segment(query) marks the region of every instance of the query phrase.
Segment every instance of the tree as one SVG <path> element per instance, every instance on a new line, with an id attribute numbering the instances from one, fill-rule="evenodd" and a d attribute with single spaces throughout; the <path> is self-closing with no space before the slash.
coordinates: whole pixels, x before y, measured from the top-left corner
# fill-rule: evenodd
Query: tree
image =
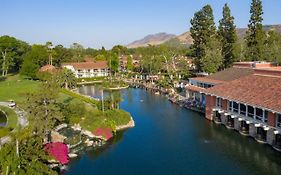
<path id="1" fill-rule="evenodd" d="M 277 63 L 279 66 L 281 63 L 281 34 L 273 30 L 271 31 L 269 31 L 267 37 L 265 44 L 264 54 L 267 62 L 268 61 L 269 61 Z"/>
<path id="2" fill-rule="evenodd" d="M 127 71 L 132 71 L 133 69 L 133 61 L 131 56 L 129 54 L 127 57 L 127 62 L 126 67 Z"/>
<path id="3" fill-rule="evenodd" d="M 31 93 L 27 94 L 26 108 L 29 115 L 29 119 L 30 125 L 32 128 L 33 132 L 40 136 L 44 137 L 49 134 L 51 129 L 59 122 L 63 120 L 63 117 L 60 111 L 60 105 L 57 101 L 58 96 L 59 92 L 59 88 L 57 83 L 55 79 L 51 77 L 51 79 L 43 83 L 43 85 L 42 85 L 37 93 Z"/>
<path id="4" fill-rule="evenodd" d="M 51 169 L 45 164 L 50 158 L 45 151 L 43 147 L 43 138 L 37 135 L 33 134 L 29 127 L 21 130 L 14 133 L 13 140 L 9 143 L 5 144 L 0 151 L 0 168 L 3 174 L 58 174 Z"/>
<path id="5" fill-rule="evenodd" d="M 53 48 L 54 53 L 53 51 L 53 53 L 54 59 L 53 57 L 53 62 L 54 66 L 60 67 L 62 62 L 64 62 L 71 61 L 73 57 L 73 54 L 69 49 L 65 48 L 61 45 L 58 45 Z"/>
<path id="6" fill-rule="evenodd" d="M 264 59 L 263 52 L 265 40 L 265 32 L 263 31 L 262 24 L 263 19 L 262 17 L 263 13 L 262 4 L 261 0 L 252 0 L 250 14 L 251 12 L 251 16 L 249 21 L 248 28 L 246 35 L 246 42 L 247 46 L 246 50 L 246 54 L 245 56 L 247 60 L 255 61 L 258 60 L 262 60 Z"/>
<path id="7" fill-rule="evenodd" d="M 128 49 L 126 47 L 119 45 L 114 46 L 111 50 L 111 51 L 119 56 L 122 55 L 127 55 L 128 53 Z"/>
<path id="8" fill-rule="evenodd" d="M 28 44 L 22 41 L 16 39 L 16 38 L 5 35 L 0 37 L 0 59 L 1 65 L 2 65 L 0 69 L 2 70 L 2 76 L 6 76 L 9 70 L 18 71 L 23 61 L 23 56 L 27 51 L 29 48 Z"/>
<path id="9" fill-rule="evenodd" d="M 105 61 L 106 59 L 107 58 L 103 55 L 100 54 L 96 56 L 95 59 L 97 61 Z"/>
<path id="10" fill-rule="evenodd" d="M 59 83 L 60 87 L 63 87 L 67 89 L 69 88 L 73 89 L 72 88 L 76 87 L 77 83 L 76 77 L 75 76 L 73 72 L 68 69 L 65 68 L 63 69 L 58 72 L 57 71 L 56 78 Z"/>
<path id="11" fill-rule="evenodd" d="M 230 9 L 226 3 L 223 8 L 223 17 L 219 22 L 218 34 L 222 45 L 222 50 L 223 64 L 223 68 L 227 68 L 231 66 L 233 63 L 233 62 L 237 60 L 237 56 L 235 52 L 235 47 L 237 40 L 236 27 L 234 24 L 234 18 L 235 17 L 231 16 L 231 12 Z"/>
<path id="12" fill-rule="evenodd" d="M 206 51 L 208 43 L 209 42 L 210 42 L 212 37 L 215 36 L 216 32 L 215 24 L 214 22 L 213 11 L 210 5 L 206 5 L 199 11 L 195 13 L 193 18 L 191 22 L 192 27 L 190 28 L 191 36 L 193 39 L 193 43 L 192 45 L 193 55 L 195 58 L 195 64 L 198 70 L 202 72 L 202 60 L 206 55 Z"/>
<path id="13" fill-rule="evenodd" d="M 209 42 L 208 42 L 205 56 L 200 60 L 200 64 L 203 72 L 212 73 L 216 73 L 222 64 L 222 57 L 221 52 L 222 54 L 221 48 L 220 50 L 221 46 L 219 40 L 218 41 L 217 37 L 212 37 L 211 41 Z"/>
<path id="14" fill-rule="evenodd" d="M 71 52 L 72 50 L 73 56 L 73 60 L 79 62 L 79 61 L 83 61 L 83 55 L 84 57 L 83 51 L 84 49 L 82 45 L 77 43 L 73 43 L 70 47 Z"/>
<path id="15" fill-rule="evenodd" d="M 36 75 L 37 71 L 38 73 L 39 68 L 47 64 L 49 55 L 45 46 L 41 45 L 33 45 L 31 51 L 30 51 L 25 55 L 23 64 L 21 69 L 20 72 L 23 75 L 25 75 L 33 79 L 37 78 Z"/>
<path id="16" fill-rule="evenodd" d="M 111 95 L 107 97 L 106 101 L 108 101 L 110 105 L 109 104 L 109 108 L 114 109 L 119 109 L 119 104 L 122 100 L 122 97 L 120 91 L 113 91 L 109 94 Z"/>
<path id="17" fill-rule="evenodd" d="M 118 55 L 114 53 L 110 53 L 110 55 L 107 61 L 109 66 L 112 73 L 114 73 L 114 75 L 118 72 L 119 68 L 119 59 Z"/>

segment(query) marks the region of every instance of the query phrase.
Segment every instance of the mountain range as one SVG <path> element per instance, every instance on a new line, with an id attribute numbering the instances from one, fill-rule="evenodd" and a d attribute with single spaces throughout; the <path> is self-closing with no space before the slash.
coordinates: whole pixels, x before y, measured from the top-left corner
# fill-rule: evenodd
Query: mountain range
<path id="1" fill-rule="evenodd" d="M 177 45 L 181 45 L 188 46 L 192 44 L 193 40 L 189 31 L 177 36 L 172 34 L 162 33 L 164 32 L 146 36 L 142 39 L 135 41 L 127 45 L 128 48 L 147 47 L 145 46 L 152 45 L 156 45 L 165 44 L 174 46 Z M 280 33 L 281 33 L 281 24 L 277 24 L 279 25 L 264 25 L 263 27 L 265 31 L 274 30 Z M 243 39 L 244 38 L 246 34 L 247 28 L 238 28 L 237 30 L 237 34 L 239 39 Z"/>

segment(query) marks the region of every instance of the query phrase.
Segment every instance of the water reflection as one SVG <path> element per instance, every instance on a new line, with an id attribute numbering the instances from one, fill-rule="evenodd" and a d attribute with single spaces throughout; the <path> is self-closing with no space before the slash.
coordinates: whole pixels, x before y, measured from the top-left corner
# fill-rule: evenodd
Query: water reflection
<path id="1" fill-rule="evenodd" d="M 70 171 L 66 174 L 129 174 L 139 175 L 148 174 L 175 175 L 184 174 L 231 174 L 238 175 L 259 174 L 263 175 L 272 174 L 280 174 L 281 170 L 281 155 L 269 146 L 259 144 L 251 138 L 242 136 L 237 132 L 227 129 L 223 126 L 217 125 L 207 120 L 201 115 L 172 104 L 164 96 L 157 96 L 147 91 L 138 89 L 130 89 L 123 91 L 123 101 L 120 108 L 130 111 L 136 123 L 136 127 L 116 136 L 110 143 L 100 149 L 94 150 L 87 152 L 76 161 L 71 162 L 70 167 Z"/>
<path id="2" fill-rule="evenodd" d="M 253 138 L 241 136 L 238 132 L 231 130 L 226 129 L 223 125 L 217 125 L 213 123 L 209 123 L 210 133 L 209 138 L 215 141 L 212 147 L 216 148 L 218 153 L 226 155 L 235 161 L 235 163 L 241 166 L 246 166 L 246 168 L 250 170 L 251 174 L 280 174 L 281 170 L 281 164 L 280 166 L 281 158 L 281 154 L 273 150 L 271 146 L 264 145 L 257 143 Z"/>

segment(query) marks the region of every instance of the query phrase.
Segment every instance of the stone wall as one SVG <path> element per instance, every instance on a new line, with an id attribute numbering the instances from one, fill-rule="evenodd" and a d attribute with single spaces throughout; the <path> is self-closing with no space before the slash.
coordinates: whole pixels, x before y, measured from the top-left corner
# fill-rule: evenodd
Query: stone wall
<path id="1" fill-rule="evenodd" d="M 222 124 L 226 125 L 227 120 L 227 116 L 223 114 L 221 116 Z"/>
<path id="2" fill-rule="evenodd" d="M 275 138 L 274 129 L 272 129 L 272 128 L 268 130 L 267 133 L 267 143 L 271 145 L 272 145 Z"/>
<path id="3" fill-rule="evenodd" d="M 253 125 L 255 124 L 249 124 L 249 135 L 253 137 L 255 137 L 257 130 L 255 126 Z"/>
<path id="4" fill-rule="evenodd" d="M 236 119 L 235 117 L 234 122 L 234 129 L 238 131 L 240 130 L 240 122 L 237 117 Z"/>

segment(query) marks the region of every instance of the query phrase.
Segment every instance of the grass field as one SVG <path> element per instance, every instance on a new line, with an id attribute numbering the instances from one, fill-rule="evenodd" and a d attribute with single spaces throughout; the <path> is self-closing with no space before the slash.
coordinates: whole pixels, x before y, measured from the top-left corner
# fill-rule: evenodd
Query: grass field
<path id="1" fill-rule="evenodd" d="M 28 80 L 23 77 L 19 75 L 9 75 L 6 80 L 4 80 L 0 81 L 0 101 L 6 101 L 13 100 L 18 103 L 22 103 L 25 99 L 25 94 L 29 92 L 35 92 L 37 89 L 40 83 L 40 82 L 29 80 Z"/>

